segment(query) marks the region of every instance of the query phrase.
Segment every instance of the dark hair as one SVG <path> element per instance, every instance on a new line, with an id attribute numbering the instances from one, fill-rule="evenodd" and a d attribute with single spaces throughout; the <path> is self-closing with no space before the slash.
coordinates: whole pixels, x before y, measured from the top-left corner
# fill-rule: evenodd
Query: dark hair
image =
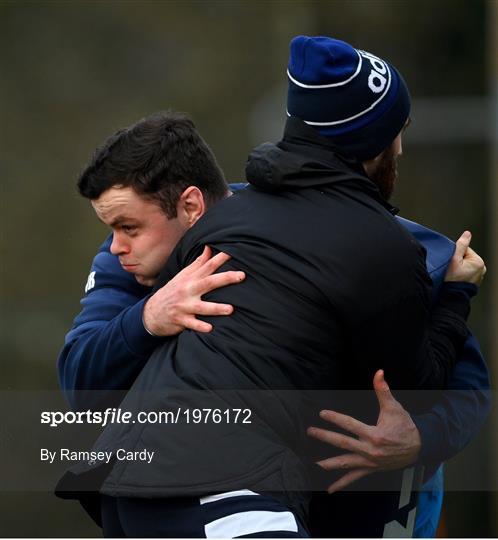
<path id="1" fill-rule="evenodd" d="M 137 193 L 158 201 L 168 218 L 176 217 L 176 206 L 182 192 L 189 186 L 197 186 L 202 192 L 208 206 L 225 197 L 228 189 L 224 176 L 211 150 L 196 130 L 193 122 L 185 114 L 171 111 L 154 113 L 129 127 L 118 131 L 96 150 L 91 161 L 82 172 L 77 183 L 79 194 L 90 199 L 96 199 L 108 189 L 114 186 L 132 187 Z"/>

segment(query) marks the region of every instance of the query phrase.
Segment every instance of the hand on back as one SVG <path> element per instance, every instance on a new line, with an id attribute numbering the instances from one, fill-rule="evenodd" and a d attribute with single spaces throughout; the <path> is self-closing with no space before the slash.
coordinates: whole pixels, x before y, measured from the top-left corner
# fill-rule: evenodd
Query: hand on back
<path id="1" fill-rule="evenodd" d="M 211 316 L 230 315 L 233 311 L 233 305 L 202 301 L 202 296 L 216 289 L 229 285 L 239 283 L 245 279 L 245 273 L 240 271 L 215 272 L 230 259 L 229 255 L 221 252 L 211 258 L 212 251 L 207 245 L 202 254 L 192 263 L 180 272 L 176 276 L 160 289 L 146 302 L 143 313 L 143 321 L 146 328 L 149 332 L 157 336 L 168 336 L 175 335 L 186 329 L 190 329 L 200 332 L 209 332 L 213 329 L 211 324 L 196 318 L 196 316 Z"/>

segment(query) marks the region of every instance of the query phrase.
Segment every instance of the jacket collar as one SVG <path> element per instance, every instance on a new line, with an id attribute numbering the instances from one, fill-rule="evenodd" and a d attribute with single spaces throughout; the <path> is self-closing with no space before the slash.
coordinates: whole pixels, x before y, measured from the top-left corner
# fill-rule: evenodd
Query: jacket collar
<path id="1" fill-rule="evenodd" d="M 283 189 L 295 189 L 307 187 L 329 186 L 346 182 L 354 184 L 356 188 L 368 194 L 393 214 L 397 214 L 398 210 L 382 198 L 376 185 L 368 178 L 361 162 L 351 156 L 346 155 L 334 144 L 328 139 L 322 136 L 314 129 L 296 117 L 289 117 L 286 123 L 283 138 L 277 145 L 265 143 L 254 149 L 249 158 L 246 168 L 246 173 L 248 182 L 263 190 L 276 191 Z"/>

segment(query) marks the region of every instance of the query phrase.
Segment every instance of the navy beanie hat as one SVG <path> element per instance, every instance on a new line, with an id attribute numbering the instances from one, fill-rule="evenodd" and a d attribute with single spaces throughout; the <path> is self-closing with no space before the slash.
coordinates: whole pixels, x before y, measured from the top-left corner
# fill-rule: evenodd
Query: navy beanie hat
<path id="1" fill-rule="evenodd" d="M 287 114 L 299 118 L 316 129 L 346 153 L 362 161 L 374 158 L 390 145 L 402 129 L 408 119 L 410 110 L 410 97 L 405 82 L 395 68 L 383 60 L 365 51 L 357 50 L 345 42 L 327 37 L 317 37 L 297 36 L 291 41 L 288 74 L 289 84 L 287 106 Z"/>

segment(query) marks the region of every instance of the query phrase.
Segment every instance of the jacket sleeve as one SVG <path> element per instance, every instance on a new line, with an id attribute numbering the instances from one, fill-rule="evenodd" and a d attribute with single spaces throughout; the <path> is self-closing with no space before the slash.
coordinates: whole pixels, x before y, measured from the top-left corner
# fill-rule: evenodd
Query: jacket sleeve
<path id="1" fill-rule="evenodd" d="M 457 454 L 476 436 L 489 414 L 491 407 L 490 383 L 488 369 L 476 339 L 469 332 L 461 352 L 457 356 L 457 361 L 451 373 L 446 389 L 428 412 L 412 417 L 419 431 L 422 444 L 419 462 L 425 466 L 428 477 L 439 464 Z M 447 268 L 455 249 L 455 243 L 444 236 L 417 223 L 398 217 L 399 222 L 427 249 L 426 265 L 433 282 L 432 299 L 433 305 L 437 305 Z M 452 286 L 457 288 L 470 287 L 460 284 Z"/>
<path id="2" fill-rule="evenodd" d="M 424 362 L 419 366 L 418 375 L 421 387 L 428 389 L 446 388 L 452 372 L 458 361 L 469 333 L 466 321 L 470 312 L 470 300 L 477 292 L 477 287 L 470 283 L 445 282 L 440 288 L 438 300 L 432 309 L 430 329 L 428 336 L 430 345 L 427 349 L 430 354 L 431 362 Z"/>
<path id="3" fill-rule="evenodd" d="M 94 259 L 86 288 L 87 293 L 81 301 L 82 309 L 74 321 L 73 327 L 66 336 L 64 346 L 58 358 L 57 368 L 60 385 L 68 402 L 73 409 L 84 409 L 100 407 L 102 403 L 103 390 L 128 389 L 144 365 L 153 349 L 158 345 L 160 339 L 149 335 L 142 324 L 142 310 L 150 290 L 139 285 L 130 274 L 126 273 L 120 266 L 117 258 L 110 253 L 106 247 L 107 241 Z"/>
<path id="4" fill-rule="evenodd" d="M 428 413 L 412 416 L 420 434 L 422 445 L 419 461 L 433 471 L 438 464 L 452 457 L 462 450 L 478 433 L 490 411 L 491 405 L 489 373 L 477 341 L 474 336 L 469 335 L 447 386 L 441 397 Z"/>

